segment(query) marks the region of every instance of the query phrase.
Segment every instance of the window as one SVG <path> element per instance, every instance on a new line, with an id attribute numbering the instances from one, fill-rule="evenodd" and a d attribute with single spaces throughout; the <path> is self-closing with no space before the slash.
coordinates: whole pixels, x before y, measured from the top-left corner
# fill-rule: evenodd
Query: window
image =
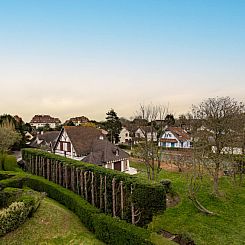
<path id="1" fill-rule="evenodd" d="M 128 133 L 127 134 L 126 132 L 125 137 L 128 137 Z"/>
<path id="2" fill-rule="evenodd" d="M 71 152 L 71 143 L 69 142 L 67 142 L 67 151 L 70 152 Z"/>
<path id="3" fill-rule="evenodd" d="M 63 151 L 63 142 L 60 142 L 60 150 Z"/>

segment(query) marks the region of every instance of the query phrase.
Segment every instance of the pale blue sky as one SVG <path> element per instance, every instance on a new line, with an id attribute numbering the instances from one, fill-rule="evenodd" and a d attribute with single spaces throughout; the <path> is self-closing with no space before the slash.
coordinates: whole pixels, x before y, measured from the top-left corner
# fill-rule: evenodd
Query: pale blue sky
<path id="1" fill-rule="evenodd" d="M 28 122 L 34 114 L 49 114 L 59 117 L 63 120 L 72 116 L 84 115 L 101 121 L 109 109 L 114 108 L 120 116 L 131 117 L 137 109 L 140 103 L 168 104 L 176 115 L 187 112 L 191 105 L 209 97 L 229 95 L 239 100 L 245 101 L 245 0 L 148 0 L 110 0 L 87 1 L 69 0 L 45 0 L 39 1 L 27 0 L 17 1 L 0 1 L 0 81 L 1 85 L 0 114 L 5 113 L 18 114 Z"/>

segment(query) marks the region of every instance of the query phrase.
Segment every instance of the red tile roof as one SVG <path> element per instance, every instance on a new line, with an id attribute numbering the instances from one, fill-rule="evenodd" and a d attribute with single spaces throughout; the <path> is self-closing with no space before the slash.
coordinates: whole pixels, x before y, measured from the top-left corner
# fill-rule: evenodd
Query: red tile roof
<path id="1" fill-rule="evenodd" d="M 183 129 L 180 127 L 169 127 L 164 131 L 168 131 L 172 132 L 177 139 L 182 142 L 186 141 L 191 140 L 191 136 Z"/>
<path id="2" fill-rule="evenodd" d="M 56 123 L 58 124 L 62 122 L 57 118 L 54 118 L 49 115 L 36 115 L 31 119 L 30 123 Z"/>

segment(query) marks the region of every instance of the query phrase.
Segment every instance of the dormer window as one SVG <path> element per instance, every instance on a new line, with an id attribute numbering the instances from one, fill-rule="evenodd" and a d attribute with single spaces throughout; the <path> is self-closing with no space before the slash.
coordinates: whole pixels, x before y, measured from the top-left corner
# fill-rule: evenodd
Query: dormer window
<path id="1" fill-rule="evenodd" d="M 120 149 L 116 148 L 114 150 L 113 148 L 113 153 L 117 156 L 119 156 L 119 150 Z"/>
<path id="2" fill-rule="evenodd" d="M 103 140 L 104 138 L 101 134 L 99 138 L 101 140 Z"/>

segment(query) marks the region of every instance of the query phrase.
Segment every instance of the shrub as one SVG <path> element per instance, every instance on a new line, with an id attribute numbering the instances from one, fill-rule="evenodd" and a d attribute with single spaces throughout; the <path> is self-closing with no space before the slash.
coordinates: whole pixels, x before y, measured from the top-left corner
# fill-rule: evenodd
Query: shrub
<path id="1" fill-rule="evenodd" d="M 24 204 L 26 203 L 22 202 L 13 202 L 9 207 L 0 211 L 0 236 L 4 235 L 6 233 L 15 229 L 16 228 L 26 220 L 31 209 L 30 206 Z"/>
<path id="2" fill-rule="evenodd" d="M 124 219 L 129 222 L 131 222 L 131 202 L 133 202 L 137 210 L 141 213 L 141 217 L 137 225 L 143 226 L 151 222 L 153 215 L 159 212 L 163 212 L 166 208 L 166 198 L 164 186 L 157 183 L 153 184 L 148 181 L 143 181 L 136 177 L 121 172 L 108 169 L 93 164 L 85 163 L 46 152 L 34 149 L 23 149 L 22 154 L 23 158 L 26 163 L 26 167 L 28 171 L 34 174 L 39 175 L 52 180 L 52 181 L 56 182 L 61 179 L 62 185 L 76 192 L 78 192 L 81 185 L 79 178 L 75 176 L 72 177 L 72 171 L 82 171 L 89 174 L 93 173 L 94 181 L 93 185 L 95 192 L 100 193 L 101 189 L 99 184 L 101 176 L 106 177 L 107 201 L 107 213 L 112 213 L 113 208 L 112 185 L 112 181 L 115 180 L 115 189 L 120 189 L 120 182 L 123 182 L 124 208 Z M 92 197 L 89 193 L 87 200 L 92 204 Z M 91 177 L 87 186 L 92 187 Z M 95 206 L 99 207 L 100 203 L 95 201 Z M 120 194 L 119 191 L 116 198 L 120 199 Z M 72 182 L 76 183 L 72 188 Z M 61 168 L 61 175 L 59 172 L 59 168 Z M 67 175 L 66 177 L 65 171 L 67 171 Z"/>
<path id="3" fill-rule="evenodd" d="M 20 185 L 18 186 L 27 186 L 37 191 L 46 192 L 48 196 L 54 199 L 65 206 L 76 214 L 80 219 L 91 231 L 95 232 L 96 237 L 101 240 L 108 244 L 131 245 L 146 245 L 157 244 L 151 241 L 152 233 L 143 228 L 138 227 L 121 220 L 102 213 L 100 210 L 93 206 L 76 194 L 69 190 L 64 188 L 41 177 L 35 176 L 29 174 L 15 173 L 14 177 L 0 181 L 1 186 L 3 187 Z M 19 184 L 15 183 L 19 181 Z"/>

